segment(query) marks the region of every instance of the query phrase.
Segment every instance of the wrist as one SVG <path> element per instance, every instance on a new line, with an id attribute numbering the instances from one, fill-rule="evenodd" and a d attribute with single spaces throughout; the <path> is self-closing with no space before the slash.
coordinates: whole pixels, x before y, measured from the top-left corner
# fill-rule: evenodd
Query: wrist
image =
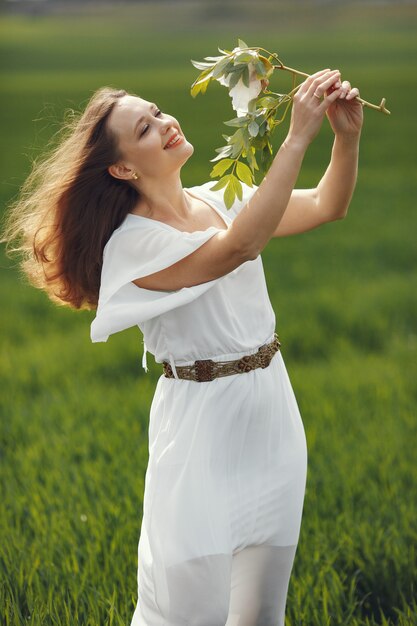
<path id="1" fill-rule="evenodd" d="M 347 146 L 356 147 L 359 145 L 361 132 L 352 134 L 347 134 L 339 133 L 335 134 L 335 143 L 343 145 L 347 147 Z"/>
<path id="2" fill-rule="evenodd" d="M 309 144 L 303 137 L 298 137 L 291 135 L 287 135 L 282 145 L 287 148 L 302 152 L 304 153 L 307 149 Z"/>

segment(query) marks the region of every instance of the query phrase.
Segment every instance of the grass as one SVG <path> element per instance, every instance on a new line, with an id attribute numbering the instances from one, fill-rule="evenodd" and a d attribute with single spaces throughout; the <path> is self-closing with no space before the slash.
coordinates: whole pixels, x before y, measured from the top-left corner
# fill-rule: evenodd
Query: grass
<path id="1" fill-rule="evenodd" d="M 377 103 L 386 96 L 390 117 L 365 109 L 358 180 L 347 218 L 298 236 L 271 241 L 262 254 L 271 301 L 276 312 L 282 351 L 305 424 L 309 455 L 309 469 L 301 535 L 288 594 L 286 626 L 410 626 L 417 623 L 416 587 L 417 475 L 415 460 L 417 380 L 415 197 L 415 84 L 411 80 L 416 45 L 410 25 L 416 14 L 409 5 L 384 8 L 354 5 L 320 8 L 322 20 L 306 5 L 305 11 L 273 10 L 274 29 L 265 4 L 245 5 L 250 22 L 216 21 L 216 14 L 186 3 L 179 11 L 177 31 L 169 31 L 170 7 L 158 18 L 150 4 L 144 5 L 141 22 L 121 16 L 49 17 L 3 17 L 1 24 L 1 91 L 2 207 L 13 198 L 36 156 L 58 128 L 65 108 L 83 106 L 95 88 L 107 83 L 133 90 L 178 117 L 196 152 L 181 172 L 184 187 L 207 181 L 215 147 L 222 145 L 222 121 L 233 117 L 226 92 L 216 85 L 193 101 L 188 90 L 197 73 L 189 61 L 215 54 L 218 47 L 236 46 L 237 37 L 280 53 L 287 64 L 310 73 L 322 67 L 337 67 L 366 100 Z M 90 344 L 89 325 L 95 314 L 55 307 L 42 293 L 25 285 L 11 261 L 1 254 L 3 304 L 0 311 L 2 333 L 0 450 L 2 501 L 0 512 L 0 623 L 7 625 L 128 625 L 136 599 L 136 553 L 142 510 L 149 407 L 161 367 L 148 356 L 149 374 L 141 370 L 141 336 L 134 328 L 114 336 L 105 344 Z M 333 140 L 327 120 L 306 155 L 296 187 L 315 187 L 327 167 Z M 285 135 L 288 118 L 274 138 L 276 148 Z M 290 86 L 290 77 L 281 76 L 282 85 Z"/>

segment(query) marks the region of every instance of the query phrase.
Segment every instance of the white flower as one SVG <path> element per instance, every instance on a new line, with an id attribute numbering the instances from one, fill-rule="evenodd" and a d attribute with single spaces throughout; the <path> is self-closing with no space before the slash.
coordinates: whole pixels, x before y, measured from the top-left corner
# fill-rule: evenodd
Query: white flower
<path id="1" fill-rule="evenodd" d="M 249 75 L 249 88 L 244 84 L 241 76 L 235 86 L 228 91 L 232 99 L 232 107 L 237 113 L 237 117 L 245 116 L 248 112 L 248 105 L 249 101 L 257 97 L 262 89 L 262 85 L 261 80 L 257 78 L 254 63 L 248 63 Z M 228 87 L 232 74 L 230 74 L 226 77 L 222 76 L 217 79 L 219 83 L 227 87 Z M 256 60 L 257 56 L 255 51 L 248 51 Z M 232 52 L 239 51 L 239 48 L 235 48 Z"/>

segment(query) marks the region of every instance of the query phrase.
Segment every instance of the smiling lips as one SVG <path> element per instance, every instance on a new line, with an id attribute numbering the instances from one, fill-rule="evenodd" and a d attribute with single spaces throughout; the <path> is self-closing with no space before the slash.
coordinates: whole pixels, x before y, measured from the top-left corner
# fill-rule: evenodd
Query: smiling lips
<path id="1" fill-rule="evenodd" d="M 164 149 L 168 149 L 172 147 L 177 145 L 177 144 L 181 143 L 182 139 L 182 137 L 177 133 L 175 133 L 172 137 L 167 143 L 164 148 Z"/>

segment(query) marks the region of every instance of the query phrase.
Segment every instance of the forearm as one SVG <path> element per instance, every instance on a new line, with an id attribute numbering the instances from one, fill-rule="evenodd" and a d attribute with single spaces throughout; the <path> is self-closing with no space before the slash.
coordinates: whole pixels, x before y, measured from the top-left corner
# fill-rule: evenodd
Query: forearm
<path id="1" fill-rule="evenodd" d="M 360 136 L 345 137 L 336 135 L 333 143 L 331 159 L 330 163 L 324 175 L 317 186 L 317 196 L 318 208 L 321 214 L 325 216 L 328 221 L 345 217 L 351 200 L 356 183 L 358 170 L 359 144 Z"/>
<path id="2" fill-rule="evenodd" d="M 258 188 L 248 202 L 241 210 L 231 225 L 231 234 L 240 249 L 245 251 L 249 258 L 255 258 L 261 252 L 273 235 L 287 207 L 301 167 L 307 145 L 300 141 L 293 140 L 287 137 L 279 149 L 267 173 Z"/>

